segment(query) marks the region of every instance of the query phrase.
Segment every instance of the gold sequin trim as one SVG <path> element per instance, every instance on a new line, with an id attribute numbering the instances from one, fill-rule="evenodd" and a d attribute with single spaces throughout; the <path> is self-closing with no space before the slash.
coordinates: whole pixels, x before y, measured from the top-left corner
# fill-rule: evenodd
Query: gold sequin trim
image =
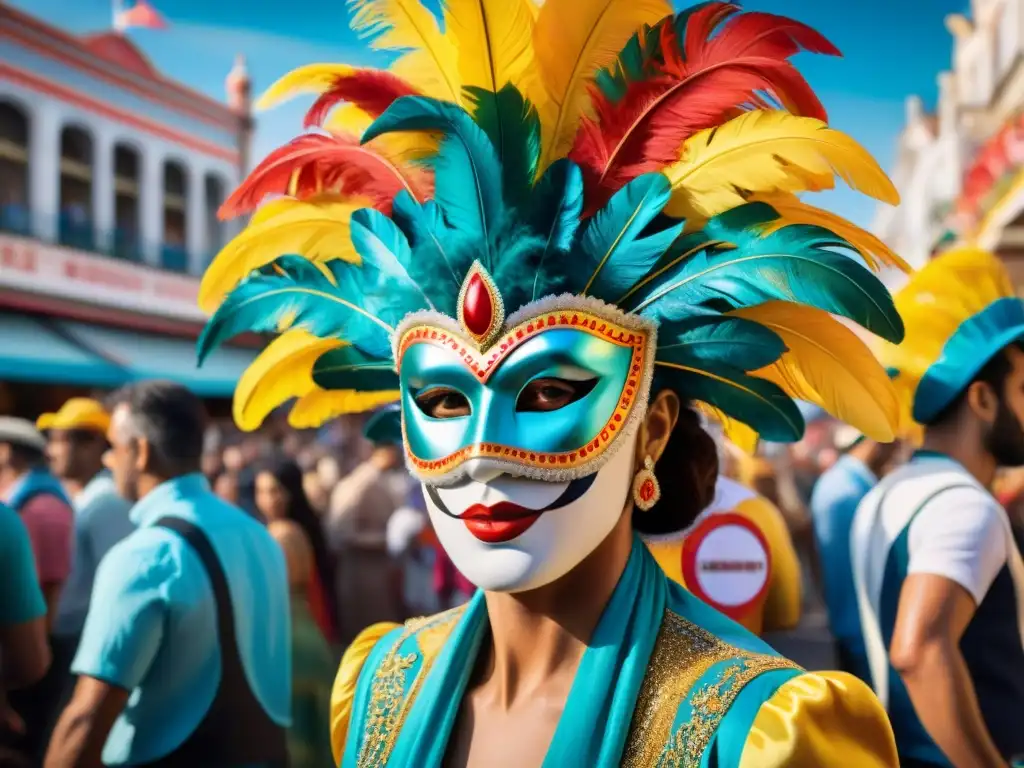
<path id="1" fill-rule="evenodd" d="M 691 696 L 691 718 L 678 729 L 670 746 L 665 752 L 661 765 L 665 768 L 698 768 L 703 755 L 726 713 L 745 685 L 760 674 L 773 670 L 798 668 L 791 661 L 781 657 L 757 654 L 737 659 L 736 663 L 728 666 L 717 680 L 704 684 Z"/>
<path id="2" fill-rule="evenodd" d="M 658 766 L 675 766 L 685 768 L 699 764 L 699 753 L 697 762 L 680 762 L 672 751 L 679 740 L 679 734 L 673 735 L 672 730 L 679 708 L 702 675 L 715 664 L 732 659 L 754 668 L 762 659 L 793 668 L 793 663 L 781 658 L 756 655 L 730 645 L 674 612 L 666 611 L 637 701 L 629 735 L 623 755 L 622 768 L 654 768 Z M 705 695 L 710 708 L 721 707 L 722 716 L 729 705 L 723 697 L 713 702 Z M 736 682 L 736 692 L 763 668 Z M 712 735 L 718 723 L 706 718 L 706 724 Z M 687 737 L 687 744 L 697 745 L 697 739 Z M 695 696 L 705 693 L 703 688 Z M 695 700 L 694 709 L 696 715 L 697 705 Z"/>
<path id="3" fill-rule="evenodd" d="M 357 768 L 378 768 L 386 765 L 409 710 L 444 641 L 465 610 L 464 605 L 437 615 L 413 619 L 407 622 L 402 633 L 387 653 L 375 672 L 371 686 L 369 707 L 364 722 L 363 742 L 356 762 Z M 401 653 L 403 645 L 415 635 L 416 648 L 407 653 Z M 408 672 L 422 656 L 421 664 L 409 687 Z"/>

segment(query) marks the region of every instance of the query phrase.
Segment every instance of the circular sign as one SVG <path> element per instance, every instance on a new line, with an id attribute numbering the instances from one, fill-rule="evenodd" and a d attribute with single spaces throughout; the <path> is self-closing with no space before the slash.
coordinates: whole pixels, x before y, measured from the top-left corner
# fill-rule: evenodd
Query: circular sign
<path id="1" fill-rule="evenodd" d="M 771 561 L 768 543 L 760 529 L 748 519 L 738 514 L 730 512 L 710 515 L 686 536 L 682 550 L 682 572 L 687 588 L 702 600 L 734 619 L 742 618 L 763 599 L 769 584 Z"/>

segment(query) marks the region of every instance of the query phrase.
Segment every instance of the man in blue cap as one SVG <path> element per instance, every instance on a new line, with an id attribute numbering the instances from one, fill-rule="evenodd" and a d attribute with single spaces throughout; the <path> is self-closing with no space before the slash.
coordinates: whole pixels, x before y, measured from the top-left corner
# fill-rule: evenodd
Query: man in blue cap
<path id="1" fill-rule="evenodd" d="M 1000 766 L 1024 764 L 1024 590 L 1024 568 L 1006 513 L 988 491 L 999 467 L 1024 466 L 1024 306 L 999 260 L 983 251 L 964 250 L 942 254 L 914 276 L 895 301 L 906 326 L 906 340 L 887 362 L 899 370 L 895 382 L 914 421 L 923 427 L 923 446 L 905 466 L 889 475 L 866 496 L 858 508 L 853 523 L 851 553 L 863 638 L 874 688 L 890 714 L 902 766 Z"/>

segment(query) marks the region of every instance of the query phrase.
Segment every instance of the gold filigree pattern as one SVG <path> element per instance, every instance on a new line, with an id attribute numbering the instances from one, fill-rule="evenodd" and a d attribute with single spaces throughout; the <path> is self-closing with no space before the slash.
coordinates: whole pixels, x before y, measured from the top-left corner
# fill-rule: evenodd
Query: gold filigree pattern
<path id="1" fill-rule="evenodd" d="M 706 749 L 729 708 L 747 683 L 764 672 L 781 669 L 797 669 L 796 665 L 785 658 L 759 654 L 750 654 L 725 668 L 718 678 L 701 686 L 690 698 L 691 716 L 677 731 L 671 744 L 665 752 L 661 765 L 665 768 L 697 768 Z"/>
<path id="2" fill-rule="evenodd" d="M 407 622 L 404 630 L 385 656 L 375 672 L 371 685 L 369 706 L 364 722 L 363 742 L 356 762 L 357 768 L 378 768 L 386 765 L 406 717 L 426 676 L 445 641 L 464 611 L 464 605 L 434 616 L 412 619 Z M 411 682 L 408 674 L 418 660 L 422 661 Z M 411 637 L 414 641 L 414 648 L 403 654 L 403 647 Z"/>
<path id="3" fill-rule="evenodd" d="M 735 696 L 743 685 L 762 671 L 774 668 L 796 668 L 792 663 L 782 658 L 753 654 L 728 644 L 709 632 L 671 611 L 666 611 L 639 695 L 621 765 L 625 768 L 652 768 L 659 766 L 682 768 L 699 765 L 700 756 Z M 700 726 L 691 733 L 673 733 L 672 729 L 679 709 L 701 677 L 714 665 L 733 659 L 738 669 L 732 679 L 735 685 L 716 699 L 703 686 L 693 696 L 694 721 L 700 720 Z M 675 749 L 681 738 L 684 745 L 698 751 L 696 760 L 683 760 Z M 708 739 L 700 746 L 700 738 L 706 731 Z"/>

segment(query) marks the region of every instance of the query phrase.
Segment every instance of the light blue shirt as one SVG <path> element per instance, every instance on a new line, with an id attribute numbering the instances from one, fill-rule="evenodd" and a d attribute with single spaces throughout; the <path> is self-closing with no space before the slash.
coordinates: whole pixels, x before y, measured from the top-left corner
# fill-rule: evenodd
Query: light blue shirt
<path id="1" fill-rule="evenodd" d="M 240 657 L 253 693 L 273 721 L 285 727 L 290 725 L 291 667 L 289 595 L 284 554 L 265 528 L 242 511 L 213 495 L 203 475 L 191 474 L 163 483 L 133 507 L 130 518 L 139 528 L 111 549 L 97 570 L 92 602 L 72 671 L 105 681 L 132 692 L 127 705 L 111 731 L 102 755 L 106 765 L 146 763 L 165 756 L 180 746 L 204 718 L 215 697 L 221 676 L 214 594 L 199 556 L 178 534 L 153 524 L 168 515 L 196 524 L 210 540 L 225 573 L 233 602 Z"/>
<path id="2" fill-rule="evenodd" d="M 0 502 L 0 584 L 4 585 L 0 591 L 0 626 L 22 624 L 46 615 L 46 604 L 39 585 L 34 557 L 28 533 L 17 512 Z"/>
<path id="3" fill-rule="evenodd" d="M 813 527 L 819 550 L 827 611 L 833 635 L 855 667 L 850 670 L 870 684 L 870 678 L 860 625 L 859 610 L 852 570 L 850 539 L 854 517 L 860 502 L 877 483 L 877 478 L 862 461 L 850 455 L 844 455 L 819 478 L 813 490 L 810 506 Z"/>
<path id="4" fill-rule="evenodd" d="M 75 547 L 71 574 L 62 591 L 54 629 L 55 634 L 72 636 L 80 633 L 85 622 L 97 568 L 101 560 L 110 549 L 136 528 L 129 518 L 131 504 L 118 494 L 113 480 L 108 472 L 104 471 L 96 475 L 72 502 L 75 514 Z"/>

